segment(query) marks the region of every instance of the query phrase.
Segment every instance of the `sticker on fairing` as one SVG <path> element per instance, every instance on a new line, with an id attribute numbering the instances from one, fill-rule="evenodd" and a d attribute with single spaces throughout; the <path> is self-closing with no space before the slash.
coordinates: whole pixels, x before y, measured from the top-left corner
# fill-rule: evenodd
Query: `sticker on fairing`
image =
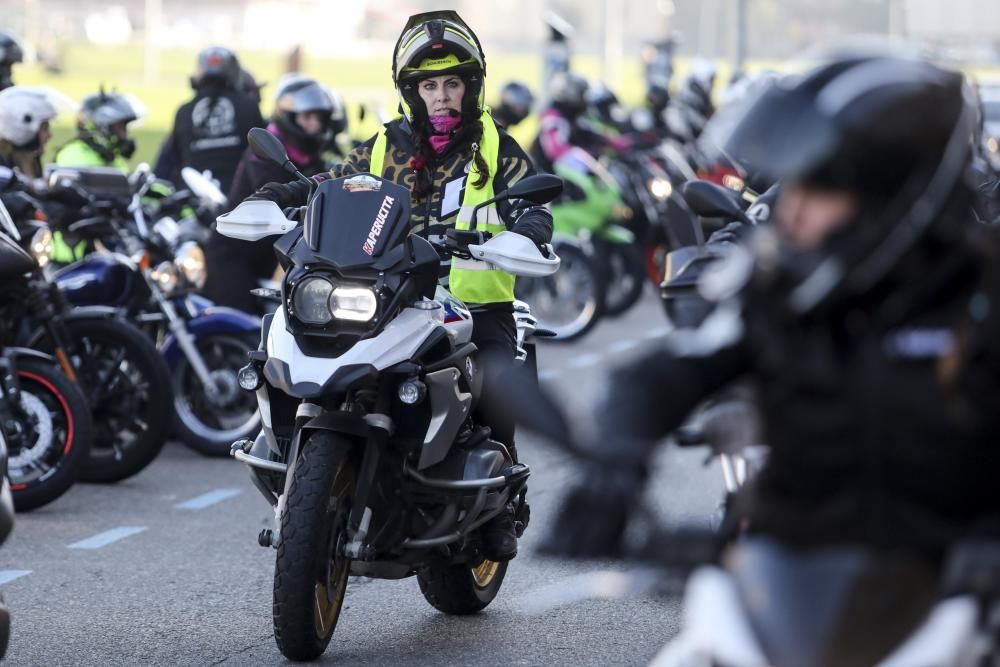
<path id="1" fill-rule="evenodd" d="M 380 190 L 382 184 L 381 180 L 369 175 L 362 174 L 348 179 L 343 183 L 343 189 L 351 193 L 358 192 L 376 192 Z"/>

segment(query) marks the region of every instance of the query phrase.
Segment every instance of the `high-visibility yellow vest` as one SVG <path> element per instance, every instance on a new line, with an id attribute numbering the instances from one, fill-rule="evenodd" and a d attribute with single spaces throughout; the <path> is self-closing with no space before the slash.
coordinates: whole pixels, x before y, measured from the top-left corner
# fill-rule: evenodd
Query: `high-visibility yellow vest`
<path id="1" fill-rule="evenodd" d="M 449 275 L 449 290 L 458 298 L 467 303 L 474 304 L 505 303 L 514 301 L 514 290 L 515 276 L 481 261 L 457 258 L 452 259 Z M 475 162 L 470 164 L 464 192 L 456 221 L 456 230 L 467 230 L 471 228 L 472 211 L 479 204 L 494 197 L 494 178 L 499 168 L 499 148 L 500 138 L 496 125 L 488 111 L 484 111 L 481 116 L 483 134 L 478 148 L 490 170 L 488 181 L 480 188 L 476 188 L 473 184 L 479 174 Z M 507 229 L 500 217 L 494 203 L 477 211 L 477 229 L 494 235 Z M 381 177 L 387 148 L 386 130 L 383 126 L 377 136 L 371 155 L 370 173 Z"/>

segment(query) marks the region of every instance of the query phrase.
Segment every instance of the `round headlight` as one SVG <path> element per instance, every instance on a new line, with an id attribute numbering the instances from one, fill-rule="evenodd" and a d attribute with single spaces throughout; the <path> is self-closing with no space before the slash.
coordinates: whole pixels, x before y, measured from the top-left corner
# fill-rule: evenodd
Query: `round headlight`
<path id="1" fill-rule="evenodd" d="M 657 177 L 650 180 L 648 187 L 652 195 L 658 199 L 668 199 L 672 193 L 672 185 L 668 179 Z"/>
<path id="2" fill-rule="evenodd" d="M 204 252 L 195 241 L 187 241 L 178 247 L 174 263 L 186 280 L 196 288 L 200 289 L 204 287 L 207 277 Z"/>
<path id="3" fill-rule="evenodd" d="M 32 237 L 30 243 L 31 251 L 40 267 L 44 268 L 48 264 L 53 248 L 53 237 L 51 232 L 46 226 L 37 230 Z"/>
<path id="4" fill-rule="evenodd" d="M 377 309 L 377 299 L 372 289 L 360 287 L 336 287 L 329 296 L 329 309 L 333 316 L 338 319 L 366 322 L 373 318 Z"/>
<path id="5" fill-rule="evenodd" d="M 158 285 L 162 291 L 169 294 L 176 288 L 178 281 L 178 274 L 177 269 L 173 263 L 165 261 L 159 264 L 151 271 L 150 276 Z"/>
<path id="6" fill-rule="evenodd" d="M 308 324 L 320 325 L 328 323 L 332 318 L 331 310 L 329 306 L 329 300 L 334 287 L 328 280 L 316 277 L 304 279 L 296 288 L 293 294 L 292 303 L 294 310 L 294 314 L 299 320 Z"/>

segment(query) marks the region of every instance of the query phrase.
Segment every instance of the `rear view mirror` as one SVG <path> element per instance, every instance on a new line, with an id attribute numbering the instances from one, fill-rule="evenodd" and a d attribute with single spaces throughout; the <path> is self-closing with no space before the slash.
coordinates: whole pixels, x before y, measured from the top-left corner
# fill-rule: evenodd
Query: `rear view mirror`
<path id="1" fill-rule="evenodd" d="M 278 205 L 269 201 L 245 201 L 232 211 L 217 218 L 216 230 L 224 236 L 240 240 L 255 241 L 266 237 L 284 234 L 296 227 L 297 223 L 287 219 Z"/>
<path id="2" fill-rule="evenodd" d="M 560 177 L 549 174 L 537 174 L 522 179 L 507 190 L 507 197 L 511 199 L 517 198 L 526 200 L 539 205 L 551 202 L 563 192 L 563 181 Z"/>
<path id="3" fill-rule="evenodd" d="M 280 166 L 283 166 L 290 161 L 286 151 L 280 140 L 268 131 L 262 128 L 252 128 L 248 134 L 248 142 L 250 147 L 256 156 L 263 160 L 269 161 Z"/>
<path id="4" fill-rule="evenodd" d="M 750 222 L 744 211 L 729 190 L 709 181 L 697 180 L 683 184 L 682 193 L 685 201 L 692 210 L 701 217 L 716 218 L 725 218 L 746 222 Z"/>

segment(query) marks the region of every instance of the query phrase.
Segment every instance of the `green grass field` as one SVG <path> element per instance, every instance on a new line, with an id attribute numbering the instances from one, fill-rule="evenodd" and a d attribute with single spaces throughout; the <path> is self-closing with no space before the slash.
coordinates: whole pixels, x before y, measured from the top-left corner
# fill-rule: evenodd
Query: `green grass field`
<path id="1" fill-rule="evenodd" d="M 143 51 L 140 46 L 108 47 L 78 44 L 65 46 L 62 60 L 64 71 L 58 75 L 45 72 L 38 66 L 22 65 L 15 70 L 15 80 L 22 84 L 50 86 L 77 101 L 103 86 L 135 95 L 146 105 L 149 114 L 134 131 L 138 147 L 133 163 L 152 162 L 163 138 L 171 126 L 176 108 L 193 95 L 188 80 L 194 68 L 197 50 L 168 50 L 160 53 L 159 78 L 153 83 L 145 81 Z M 385 58 L 363 60 L 303 58 L 303 71 L 338 90 L 348 104 L 352 136 L 366 139 L 376 131 L 379 122 L 375 113 L 369 113 L 363 123 L 358 119 L 361 104 L 369 110 L 391 115 L 395 113 L 396 99 L 392 84 L 388 52 Z M 517 79 L 538 90 L 541 77 L 541 59 L 541 54 L 488 59 L 488 101 L 507 80 Z M 284 70 L 285 55 L 266 52 L 240 52 L 240 59 L 259 81 L 268 83 L 263 92 L 262 111 L 267 117 L 275 85 Z M 642 95 L 642 73 L 638 60 L 624 63 L 617 92 L 625 104 L 638 104 Z M 74 120 L 71 113 L 64 113 L 54 124 L 54 137 L 48 157 L 72 136 Z M 594 58 L 574 58 L 574 69 L 594 79 L 600 75 L 600 63 Z M 529 144 L 537 128 L 534 118 L 529 118 L 512 132 L 523 145 Z M 752 71 L 761 69 L 794 70 L 798 65 L 788 62 L 753 62 L 747 67 Z M 970 68 L 968 73 L 981 80 L 1000 79 L 998 68 Z M 723 85 L 729 76 L 729 64 L 720 60 L 719 84 Z M 674 81 L 679 81 L 685 73 L 689 62 L 679 58 Z"/>

